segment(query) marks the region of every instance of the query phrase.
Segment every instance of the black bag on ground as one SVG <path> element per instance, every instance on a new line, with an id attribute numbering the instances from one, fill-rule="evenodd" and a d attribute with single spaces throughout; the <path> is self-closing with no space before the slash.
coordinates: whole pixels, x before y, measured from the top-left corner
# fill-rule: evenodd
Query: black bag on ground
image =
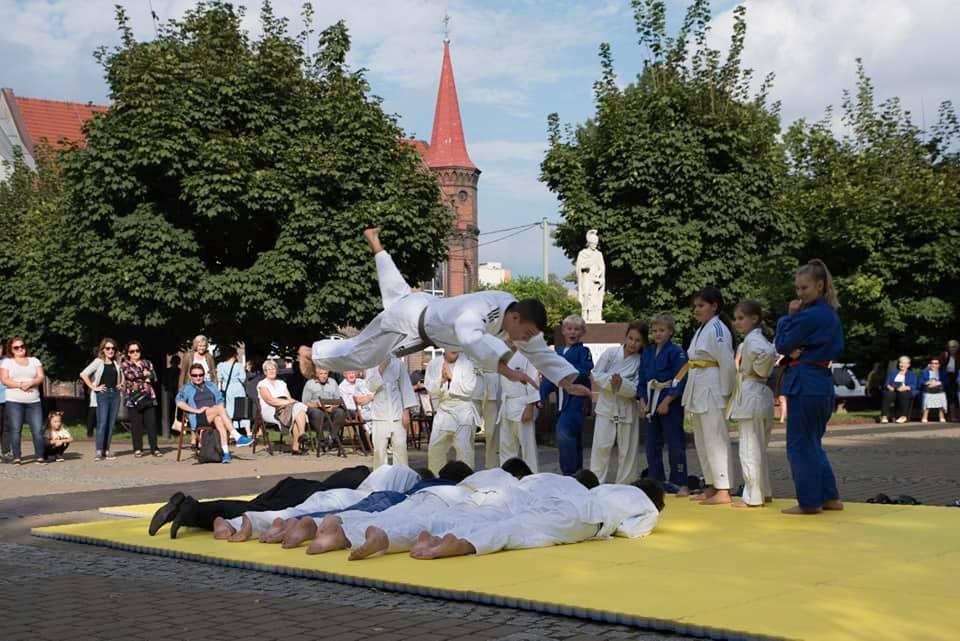
<path id="1" fill-rule="evenodd" d="M 199 463 L 221 463 L 223 458 L 223 451 L 220 439 L 220 435 L 218 431 L 214 429 L 204 429 L 199 432 L 200 445 L 197 456 Z"/>

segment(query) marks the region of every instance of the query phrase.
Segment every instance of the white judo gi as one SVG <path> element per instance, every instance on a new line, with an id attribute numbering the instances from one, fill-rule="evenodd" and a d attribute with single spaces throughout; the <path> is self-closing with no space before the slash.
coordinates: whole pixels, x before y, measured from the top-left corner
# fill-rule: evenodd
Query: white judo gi
<path id="1" fill-rule="evenodd" d="M 485 439 L 485 468 L 497 467 L 499 463 L 498 451 L 499 447 L 499 414 L 500 374 L 477 369 L 477 385 L 474 391 L 473 397 L 480 419 Z"/>
<path id="2" fill-rule="evenodd" d="M 366 369 L 378 365 L 388 354 L 423 348 L 425 337 L 421 336 L 421 314 L 424 333 L 434 346 L 467 354 L 477 367 L 496 372 L 499 361 L 509 357 L 510 351 L 502 339 L 505 335 L 502 324 L 506 309 L 518 299 L 506 292 L 484 291 L 447 298 L 438 298 L 422 292 L 413 293 L 387 252 L 381 251 L 375 256 L 379 285 L 384 309 L 357 336 L 344 340 L 325 340 L 314 342 L 312 349 L 312 358 L 317 367 L 338 371 Z M 527 341 L 516 341 L 517 346 L 549 380 L 555 383 L 576 378 L 576 369 L 546 344 L 541 333 Z"/>
<path id="3" fill-rule="evenodd" d="M 250 511 L 245 513 L 253 527 L 252 536 L 256 537 L 269 529 L 274 519 L 279 518 L 286 519 L 300 517 L 311 513 L 345 509 L 365 498 L 375 491 L 387 491 L 406 492 L 420 480 L 420 476 L 413 470 L 405 465 L 383 465 L 372 472 L 355 490 L 347 489 L 334 489 L 316 492 L 299 505 L 282 510 L 262 511 Z M 237 517 L 227 521 L 235 530 L 239 530 L 242 524 L 242 517 Z"/>
<path id="4" fill-rule="evenodd" d="M 424 384 L 432 399 L 434 413 L 428 450 L 428 468 L 436 474 L 446 464 L 448 451 L 452 446 L 456 452 L 456 459 L 474 468 L 475 463 L 474 448 L 474 437 L 480 418 L 472 398 L 477 381 L 475 365 L 466 354 L 461 353 L 454 363 L 447 363 L 444 357 L 433 358 L 425 373 Z M 448 366 L 453 380 L 441 382 L 443 366 Z"/>
<path id="5" fill-rule="evenodd" d="M 630 483 L 639 477 L 639 407 L 636 399 L 641 359 L 640 352 L 624 358 L 624 349 L 622 345 L 607 349 L 598 360 L 592 372 L 593 377 L 601 391 L 594 411 L 596 416 L 590 462 L 590 468 L 602 484 L 606 482 L 613 445 L 616 440 L 618 451 L 618 467 L 616 483 Z M 613 391 L 611 379 L 617 373 L 623 379 L 617 391 Z"/>
<path id="6" fill-rule="evenodd" d="M 750 332 L 739 347 L 737 353 L 737 382 L 727 415 L 729 419 L 738 423 L 739 431 L 739 452 L 744 482 L 743 501 L 750 505 L 763 505 L 766 497 L 772 497 L 767 450 L 772 420 L 774 416 L 774 393 L 766 383 L 775 364 L 777 356 L 774 346 L 766 339 L 759 328 Z"/>
<path id="7" fill-rule="evenodd" d="M 406 465 L 408 461 L 407 452 L 407 434 L 402 422 L 403 410 L 418 406 L 419 402 L 403 361 L 392 356 L 381 375 L 379 366 L 367 369 L 365 378 L 367 387 L 375 396 L 371 403 L 372 417 L 372 436 L 374 452 L 374 468 L 387 464 L 387 442 L 392 440 L 393 462 L 397 465 Z"/>
<path id="8" fill-rule="evenodd" d="M 501 464 L 511 458 L 521 456 L 532 472 L 538 473 L 538 455 L 535 431 L 536 409 L 531 420 L 527 422 L 522 421 L 523 414 L 529 404 L 540 402 L 539 390 L 525 383 L 515 382 L 501 376 L 500 389 L 500 409 L 498 420 L 500 427 L 499 460 Z M 520 351 L 514 353 L 508 363 L 509 368 L 525 372 L 532 380 L 538 380 L 538 373 L 536 369 Z"/>
<path id="9" fill-rule="evenodd" d="M 729 432 L 724 414 L 727 402 L 734 389 L 736 374 L 731 334 L 719 317 L 715 316 L 697 330 L 688 349 L 689 368 L 682 401 L 687 416 L 693 424 L 696 450 L 705 482 L 717 489 L 729 490 L 733 481 L 733 470 L 731 461 Z"/>

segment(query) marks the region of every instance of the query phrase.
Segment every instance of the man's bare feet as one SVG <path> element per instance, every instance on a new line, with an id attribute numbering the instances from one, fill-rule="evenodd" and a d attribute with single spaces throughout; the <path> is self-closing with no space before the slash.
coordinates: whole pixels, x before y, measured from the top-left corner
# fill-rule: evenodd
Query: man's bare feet
<path id="1" fill-rule="evenodd" d="M 783 508 L 782 513 L 789 515 L 808 515 L 819 514 L 822 510 L 819 508 L 804 508 L 798 505 L 793 507 L 784 509 Z"/>
<path id="2" fill-rule="evenodd" d="M 717 490 L 711 486 L 707 486 L 701 494 L 695 494 L 690 496 L 690 500 L 698 501 L 702 501 L 711 497 L 716 494 Z"/>
<path id="3" fill-rule="evenodd" d="M 226 519 L 219 516 L 215 518 L 213 525 L 213 534 L 215 539 L 220 540 L 225 540 L 230 538 L 236 532 Z"/>
<path id="4" fill-rule="evenodd" d="M 368 228 L 364 231 L 364 235 L 373 254 L 375 255 L 383 250 L 379 237 L 380 228 Z"/>
<path id="5" fill-rule="evenodd" d="M 453 533 L 448 533 L 434 543 L 435 536 L 427 545 L 416 545 L 412 548 L 410 553 L 411 557 L 422 560 L 426 560 L 459 556 L 464 556 L 476 553 L 475 547 L 466 540 L 457 538 Z"/>
<path id="6" fill-rule="evenodd" d="M 427 531 L 422 531 L 418 536 L 414 544 L 411 549 L 411 556 L 415 556 L 416 551 L 428 549 L 440 543 L 440 537 L 433 536 Z"/>
<path id="7" fill-rule="evenodd" d="M 731 507 L 736 508 L 761 508 L 765 506 L 763 504 L 755 505 L 748 504 L 741 501 L 731 503 Z"/>
<path id="8" fill-rule="evenodd" d="M 369 526 L 365 532 L 365 539 L 364 543 L 357 547 L 353 548 L 349 556 L 349 560 L 362 560 L 381 552 L 386 552 L 389 546 L 389 538 L 385 531 L 380 528 L 373 526 Z"/>
<path id="9" fill-rule="evenodd" d="M 731 503 L 731 498 L 729 490 L 724 489 L 714 490 L 712 495 L 702 501 L 700 505 L 712 505 L 727 504 Z"/>
<path id="10" fill-rule="evenodd" d="M 253 534 L 252 523 L 245 513 L 242 517 L 242 522 L 239 530 L 227 539 L 229 542 L 242 542 L 248 540 Z"/>
<path id="11" fill-rule="evenodd" d="M 293 525 L 286 530 L 286 533 L 282 541 L 282 548 L 287 549 L 296 548 L 304 542 L 314 538 L 316 534 L 317 528 L 316 522 L 310 517 L 304 517 L 295 521 Z"/>
<path id="12" fill-rule="evenodd" d="M 271 544 L 281 543 L 290 529 L 296 524 L 297 520 L 296 518 L 287 519 L 285 520 L 278 517 L 272 523 L 270 528 L 265 533 L 260 536 L 259 542 Z"/>
<path id="13" fill-rule="evenodd" d="M 350 543 L 347 539 L 340 520 L 328 521 L 325 518 L 318 527 L 317 532 L 315 537 L 306 550 L 306 554 L 318 554 L 343 549 L 350 547 Z"/>
<path id="14" fill-rule="evenodd" d="M 681 498 L 690 496 L 690 492 L 688 486 L 680 486 L 677 491 L 676 496 Z"/>
<path id="15" fill-rule="evenodd" d="M 844 505 L 840 499 L 835 499 L 826 501 L 822 506 L 822 510 L 833 511 L 841 511 L 844 509 Z"/>

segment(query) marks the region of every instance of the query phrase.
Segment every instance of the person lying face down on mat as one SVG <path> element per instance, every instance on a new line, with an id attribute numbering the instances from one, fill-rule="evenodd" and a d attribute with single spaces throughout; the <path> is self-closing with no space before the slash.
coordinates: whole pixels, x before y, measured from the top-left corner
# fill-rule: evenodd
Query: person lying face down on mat
<path id="1" fill-rule="evenodd" d="M 212 530 L 217 517 L 228 519 L 241 516 L 246 511 L 280 510 L 300 504 L 316 492 L 337 489 L 356 489 L 372 472 L 368 466 L 363 465 L 341 469 L 323 480 L 287 477 L 265 492 L 248 501 L 238 500 L 222 500 L 200 501 L 179 491 L 173 494 L 166 503 L 156 511 L 148 527 L 149 535 L 154 536 L 164 524 L 171 523 L 170 538 L 176 538 L 179 528 L 184 526 Z"/>
<path id="2" fill-rule="evenodd" d="M 447 298 L 438 298 L 422 292 L 413 292 L 380 242 L 379 229 L 371 228 L 363 232 L 375 259 L 383 309 L 358 336 L 344 340 L 320 340 L 312 345 L 312 358 L 317 367 L 337 371 L 365 369 L 376 366 L 391 354 L 400 357 L 433 346 L 464 353 L 479 367 L 487 371 L 499 373 L 510 380 L 540 386 L 524 372 L 511 369 L 506 365 L 512 354 L 502 338 L 509 337 L 543 376 L 573 396 L 590 396 L 590 388 L 573 383 L 579 374 L 575 368 L 546 344 L 542 334 L 548 321 L 543 303 L 533 299 L 518 300 L 507 292 L 485 291 Z"/>
<path id="3" fill-rule="evenodd" d="M 449 462 L 441 469 L 439 482 L 423 481 L 404 494 L 387 492 L 375 493 L 346 510 L 324 511 L 303 516 L 299 519 L 275 520 L 270 530 L 260 537 L 261 542 L 272 543 L 282 543 L 284 548 L 293 548 L 316 536 L 319 522 L 328 514 L 335 514 L 344 519 L 366 519 L 370 513 L 390 511 L 392 519 L 403 518 L 404 514 L 440 509 L 461 503 L 473 493 L 483 488 L 513 487 L 519 480 L 531 474 L 530 469 L 522 459 L 514 458 L 505 462 L 501 468 L 492 468 L 474 473 L 465 463 L 458 461 Z"/>

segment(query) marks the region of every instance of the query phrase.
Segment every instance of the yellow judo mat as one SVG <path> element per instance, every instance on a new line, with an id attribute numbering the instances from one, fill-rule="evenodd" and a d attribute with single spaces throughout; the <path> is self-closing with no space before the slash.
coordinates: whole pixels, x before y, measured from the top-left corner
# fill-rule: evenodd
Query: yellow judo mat
<path id="1" fill-rule="evenodd" d="M 433 561 L 419 561 L 402 554 L 350 563 L 344 551 L 315 556 L 253 541 L 239 544 L 215 541 L 209 531 L 187 530 L 171 541 L 165 528 L 155 537 L 147 536 L 147 519 L 112 520 L 34 529 L 34 535 L 202 562 L 577 617 L 719 639 L 785 638 L 824 641 L 957 641 L 960 637 L 960 508 L 847 504 L 846 511 L 811 517 L 790 517 L 778 513 L 790 501 L 780 501 L 764 509 L 735 510 L 725 506 L 704 507 L 683 499 L 670 499 L 655 532 L 647 538 L 584 542 L 580 544 Z"/>

